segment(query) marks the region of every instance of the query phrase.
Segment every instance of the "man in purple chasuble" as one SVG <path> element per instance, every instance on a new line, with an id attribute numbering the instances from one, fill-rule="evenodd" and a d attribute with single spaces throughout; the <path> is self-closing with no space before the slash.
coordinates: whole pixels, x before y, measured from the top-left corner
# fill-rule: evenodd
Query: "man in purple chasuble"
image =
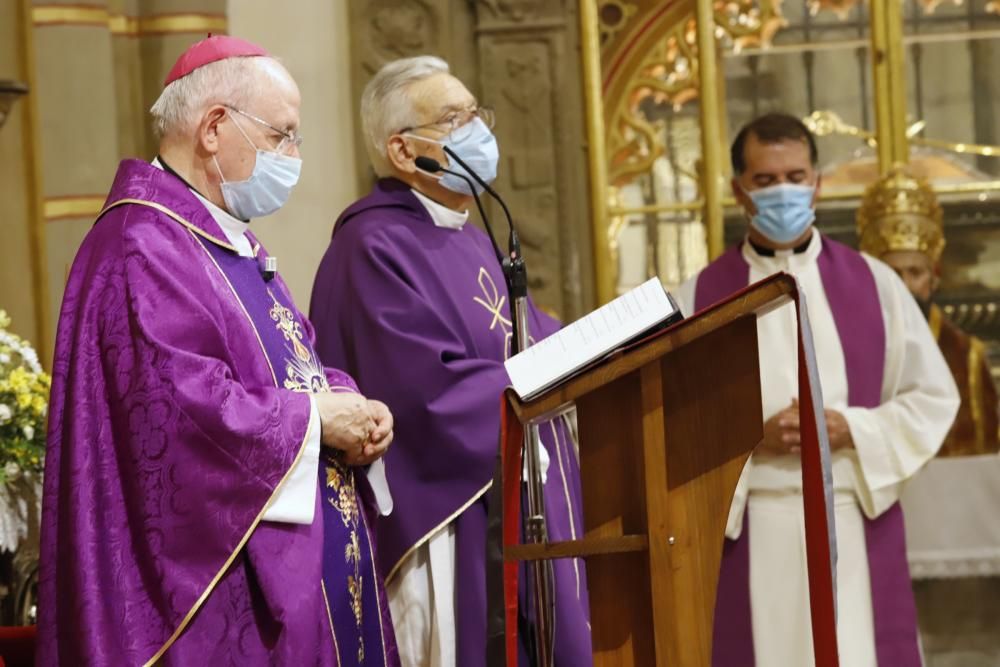
<path id="1" fill-rule="evenodd" d="M 349 207 L 336 223 L 332 241 L 318 271 L 309 312 L 317 328 L 317 348 L 323 361 L 351 372 L 364 392 L 387 403 L 396 417 L 398 430 L 394 447 L 384 461 L 396 506 L 392 515 L 377 520 L 376 533 L 402 664 L 471 667 L 486 663 L 486 540 L 487 496 L 497 456 L 500 395 L 509 382 L 503 363 L 510 351 L 511 323 L 503 274 L 488 236 L 467 222 L 472 193 L 466 182 L 448 175 L 440 179 L 415 167 L 416 157 L 427 156 L 448 166 L 445 144 L 487 181 L 495 179 L 499 154 L 491 129 L 493 118 L 439 58 L 419 57 L 389 63 L 368 83 L 360 106 L 369 155 L 379 180 L 371 194 Z M 579 538 L 582 524 L 577 454 L 565 422 L 558 420 L 542 426 L 546 473 L 545 503 L 551 540 Z M 555 660 L 562 667 L 585 667 L 592 663 L 584 563 L 578 560 L 555 560 Z M 531 305 L 529 317 L 531 336 L 541 340 L 560 325 Z"/>
<path id="2" fill-rule="evenodd" d="M 384 404 L 363 398 L 349 374 L 322 366 L 313 348 L 313 329 L 296 308 L 283 281 L 248 228 L 250 218 L 266 216 L 283 205 L 299 177 L 299 91 L 287 71 L 257 46 L 231 37 L 209 37 L 183 53 L 152 110 L 161 139 L 159 156 L 151 163 L 127 159 L 120 166 L 105 207 L 76 256 L 66 288 L 56 346 L 42 517 L 38 661 L 40 665 L 278 665 L 313 666 L 398 665 L 388 608 L 376 568 L 369 525 L 359 490 L 371 504 L 386 493 L 374 474 L 371 489 L 356 472 L 361 465 L 376 471 L 392 439 L 392 417 Z"/>
<path id="3" fill-rule="evenodd" d="M 901 510 L 898 501 L 904 483 L 935 455 L 950 427 L 959 403 L 955 384 L 918 307 L 897 275 L 886 265 L 821 235 L 813 226 L 819 182 L 815 140 L 799 119 L 770 113 L 743 128 L 732 145 L 733 189 L 750 222 L 746 238 L 682 286 L 677 296 L 689 314 L 779 270 L 795 274 L 808 301 L 832 455 L 834 510 L 838 554 L 836 574 L 840 663 L 846 667 L 917 667 L 921 664 L 914 603 L 908 572 Z M 765 435 L 744 471 L 731 507 L 716 607 L 713 664 L 718 667 L 775 666 L 804 667 L 813 664 L 805 554 L 798 421 L 794 310 L 787 305 L 757 320 Z"/>

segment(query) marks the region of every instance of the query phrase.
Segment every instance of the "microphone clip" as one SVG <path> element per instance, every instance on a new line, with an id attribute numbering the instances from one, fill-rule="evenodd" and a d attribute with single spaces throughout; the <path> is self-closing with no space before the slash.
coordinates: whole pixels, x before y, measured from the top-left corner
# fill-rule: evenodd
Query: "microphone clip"
<path id="1" fill-rule="evenodd" d="M 261 274 L 265 282 L 270 282 L 275 276 L 277 272 L 277 258 L 273 256 L 269 256 L 264 259 L 263 267 L 261 269 Z"/>

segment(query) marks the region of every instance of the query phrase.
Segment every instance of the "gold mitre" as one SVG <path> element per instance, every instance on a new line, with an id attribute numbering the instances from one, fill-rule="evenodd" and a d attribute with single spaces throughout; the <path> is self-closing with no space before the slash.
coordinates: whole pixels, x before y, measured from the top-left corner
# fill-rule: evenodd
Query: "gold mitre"
<path id="1" fill-rule="evenodd" d="M 856 219 L 860 249 L 878 258 L 891 251 L 918 251 L 924 253 L 935 263 L 939 260 L 945 244 L 943 233 L 943 213 L 933 190 L 927 181 L 914 175 L 905 165 L 897 164 L 888 173 L 866 188 Z"/>

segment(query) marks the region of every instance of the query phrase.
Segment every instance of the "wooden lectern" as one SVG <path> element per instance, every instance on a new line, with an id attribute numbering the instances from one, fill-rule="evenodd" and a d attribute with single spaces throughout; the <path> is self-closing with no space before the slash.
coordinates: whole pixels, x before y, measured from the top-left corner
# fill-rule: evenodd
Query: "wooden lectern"
<path id="1" fill-rule="evenodd" d="M 763 433 L 758 357 L 756 317 L 797 298 L 797 285 L 792 277 L 779 274 L 601 363 L 530 402 L 523 403 L 509 390 L 505 429 L 507 442 L 517 442 L 523 425 L 546 421 L 575 403 L 578 415 L 585 536 L 579 540 L 541 545 L 521 545 L 505 520 L 505 571 L 516 572 L 516 561 L 580 556 L 586 559 L 595 665 L 708 667 L 711 663 L 713 617 L 725 529 L 731 501 L 742 469 Z M 811 585 L 827 588 L 816 602 L 829 607 L 826 614 L 813 609 L 814 635 L 820 631 L 822 650 L 830 655 L 829 640 L 833 634 L 832 660 L 817 660 L 817 665 L 836 664 L 828 541 L 825 580 L 810 554 Z M 520 457 L 505 457 L 505 491 L 520 469 Z M 813 529 L 813 535 L 828 535 L 826 523 Z M 516 509 L 505 501 L 505 514 Z M 512 503 L 517 494 L 504 493 Z"/>

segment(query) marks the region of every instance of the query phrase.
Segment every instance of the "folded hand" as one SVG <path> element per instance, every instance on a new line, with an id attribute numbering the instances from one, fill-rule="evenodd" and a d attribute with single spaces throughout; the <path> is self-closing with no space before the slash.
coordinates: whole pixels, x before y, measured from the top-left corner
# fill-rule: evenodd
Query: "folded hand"
<path id="1" fill-rule="evenodd" d="M 314 395 L 321 424 L 321 444 L 343 451 L 347 460 L 363 456 L 365 447 L 377 425 L 371 414 L 367 401 L 362 395 L 346 392 L 322 393 Z"/>

